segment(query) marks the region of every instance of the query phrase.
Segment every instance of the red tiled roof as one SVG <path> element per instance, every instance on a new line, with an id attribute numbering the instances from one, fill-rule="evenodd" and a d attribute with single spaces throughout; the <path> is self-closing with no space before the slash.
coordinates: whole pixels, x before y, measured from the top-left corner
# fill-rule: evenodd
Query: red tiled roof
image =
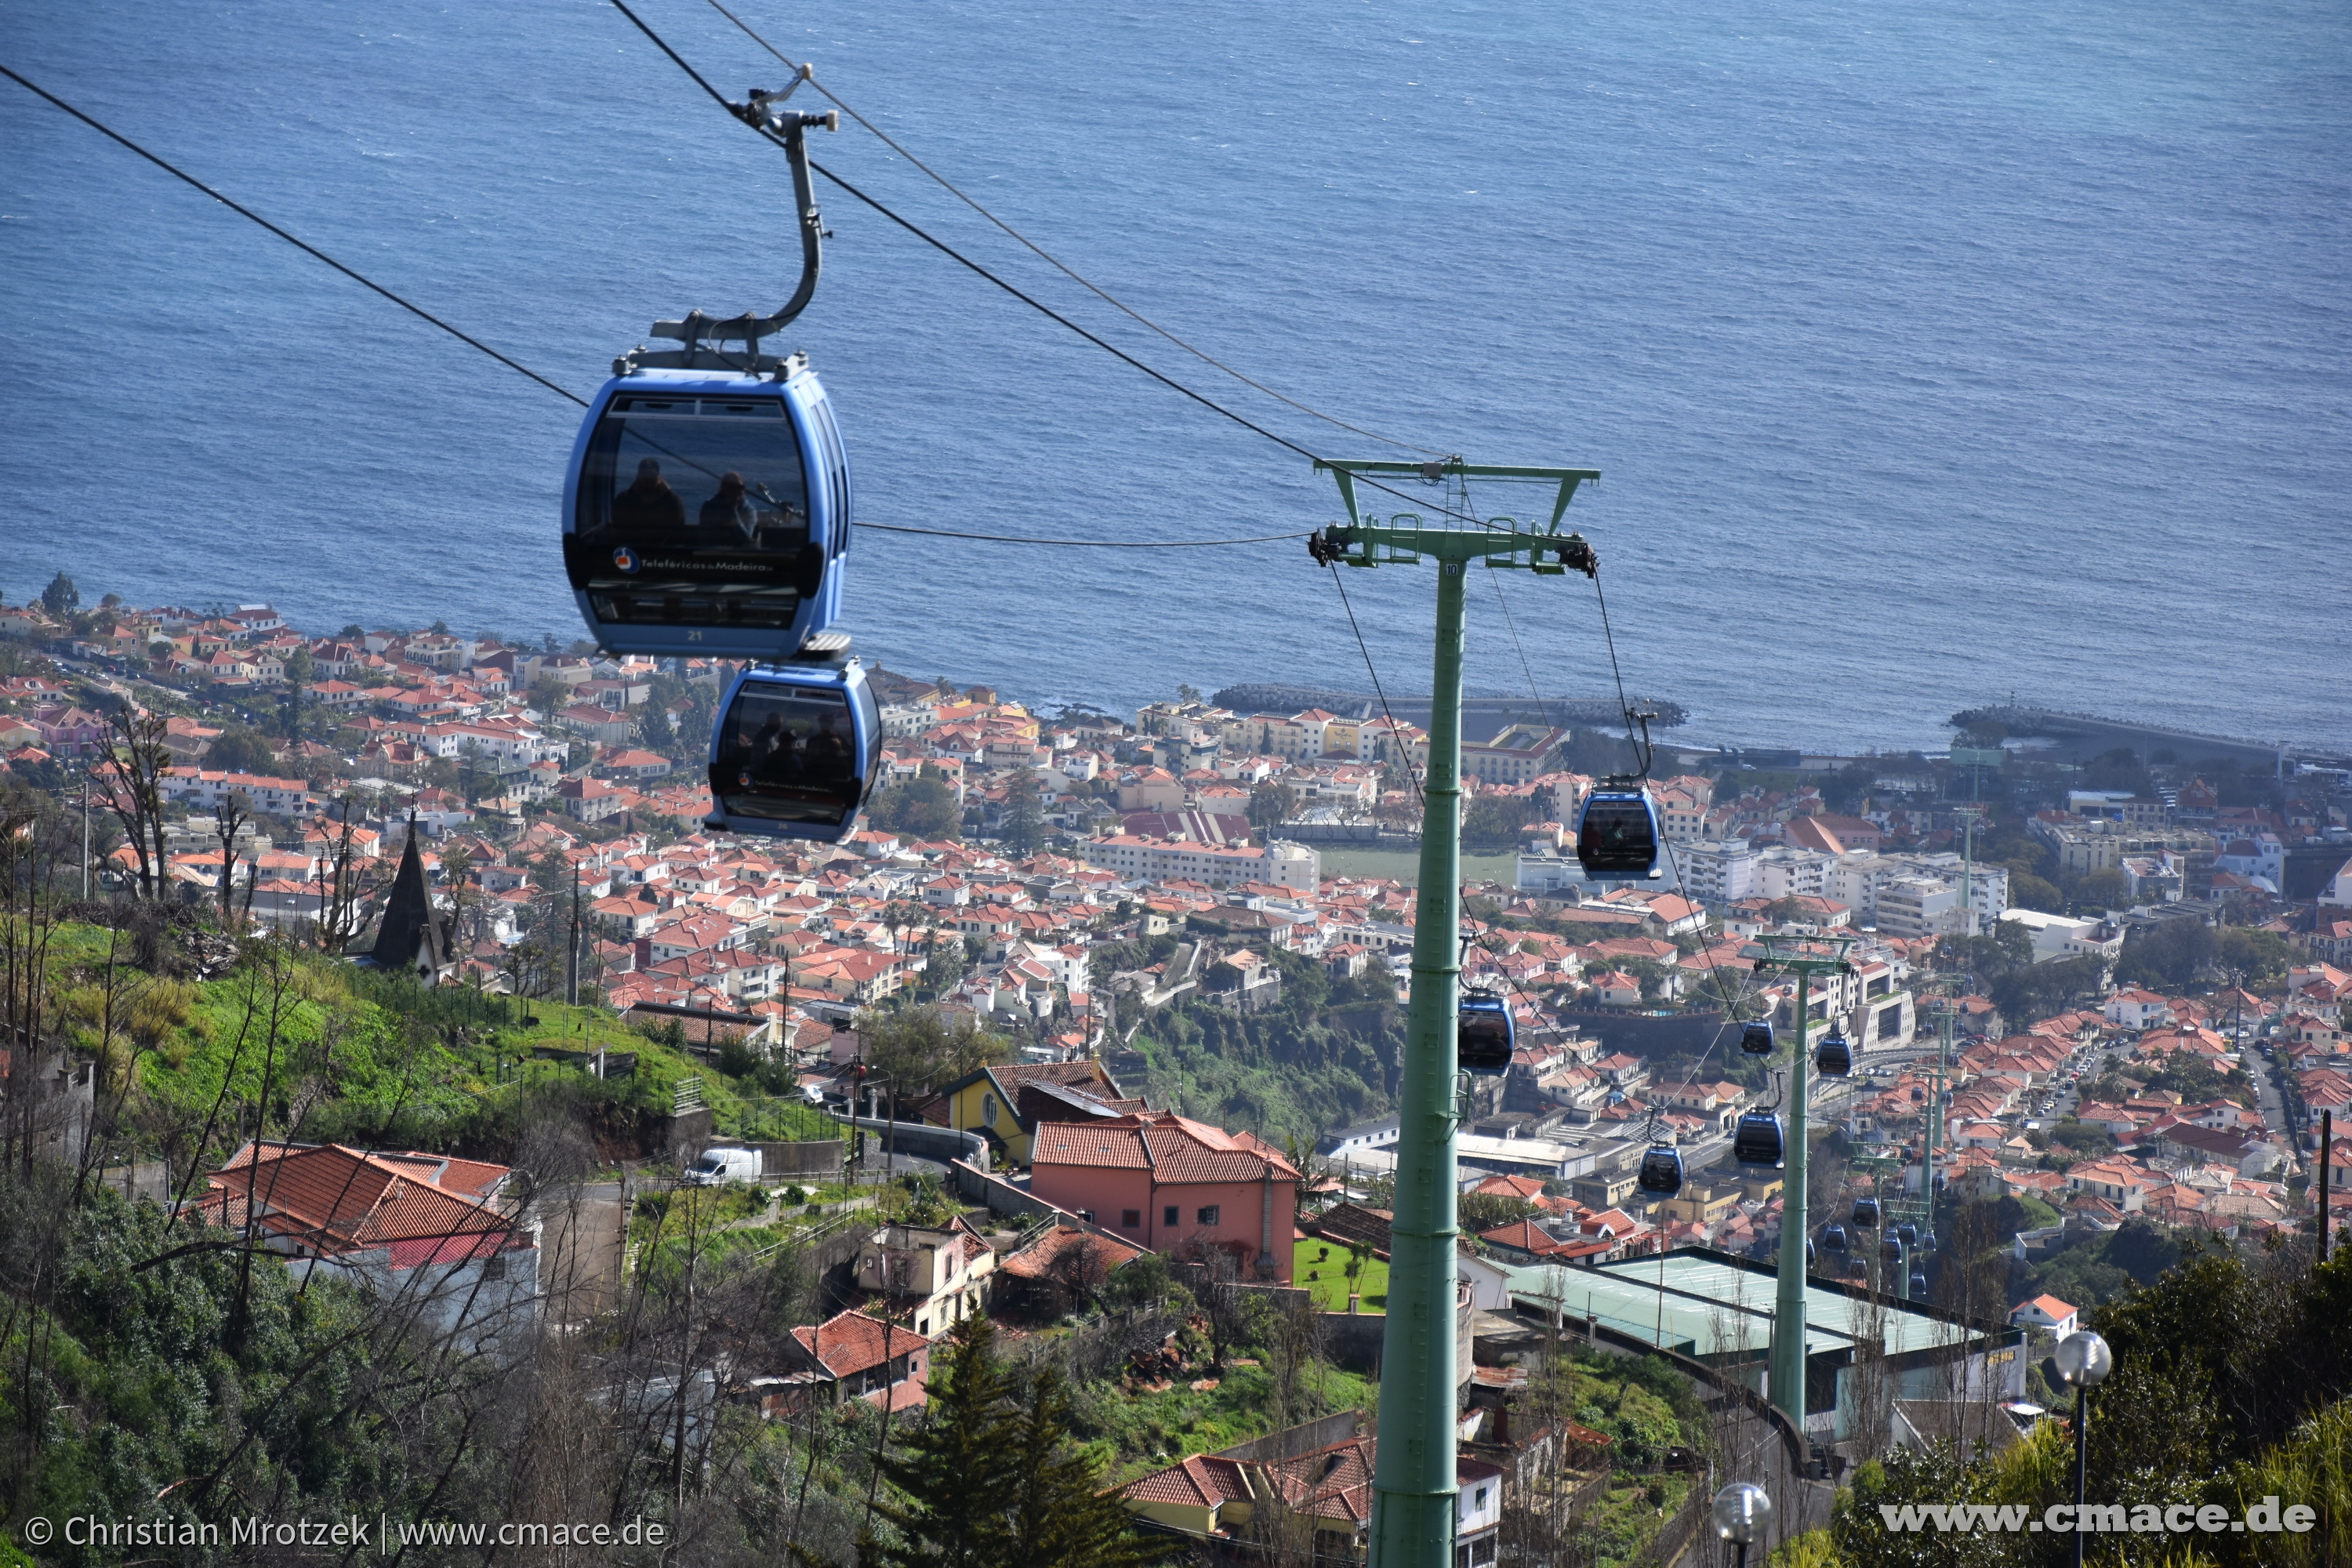
<path id="1" fill-rule="evenodd" d="M 1563 1244 L 1529 1220 L 1522 1220 L 1481 1234 L 1481 1239 L 1500 1246 L 1539 1256 L 1550 1254 L 1560 1249 Z"/>
<path id="2" fill-rule="evenodd" d="M 1241 1464 L 1212 1455 L 1195 1454 L 1169 1468 L 1140 1478 L 1124 1489 L 1124 1496 L 1134 1500 L 1214 1508 L 1227 1501 L 1248 1500 L 1252 1496 Z"/>
<path id="3" fill-rule="evenodd" d="M 247 1201 L 259 1204 L 261 1226 L 320 1251 L 339 1252 L 403 1242 L 427 1243 L 424 1248 L 404 1248 L 394 1261 L 415 1251 L 415 1261 L 450 1261 L 485 1249 L 469 1241 L 446 1258 L 441 1244 L 456 1237 L 480 1237 L 492 1251 L 513 1233 L 509 1220 L 470 1192 L 450 1191 L 433 1181 L 425 1162 L 441 1166 L 438 1157 L 411 1154 L 383 1156 L 331 1144 L 310 1147 L 271 1142 L 257 1148 L 249 1142 L 210 1178 L 211 1192 L 195 1205 L 206 1218 L 221 1224 L 234 1215 L 241 1224 Z M 505 1175 L 505 1167 L 454 1161 L 467 1183 L 493 1185 Z"/>
<path id="4" fill-rule="evenodd" d="M 1032 1280 L 1045 1278 L 1055 1259 L 1074 1246 L 1087 1245 L 1096 1250 L 1105 1271 L 1115 1269 L 1140 1255 L 1142 1249 L 1114 1239 L 1099 1237 L 1070 1226 L 1055 1226 L 1022 1249 L 1007 1255 L 999 1265 L 1003 1272 Z"/>
<path id="5" fill-rule="evenodd" d="M 793 1338 L 836 1378 L 846 1377 L 886 1362 L 886 1326 L 882 1321 L 853 1310 L 839 1314 L 820 1325 L 794 1327 L 790 1331 Z M 896 1360 L 929 1346 L 932 1341 L 908 1329 L 892 1326 L 887 1329 L 887 1359 Z"/>
<path id="6" fill-rule="evenodd" d="M 1150 1170 L 1160 1183 L 1222 1183 L 1259 1181 L 1270 1174 L 1276 1179 L 1297 1181 L 1300 1173 L 1279 1151 L 1247 1132 L 1229 1132 L 1167 1112 L 1150 1112 L 1079 1123 L 1048 1122 L 1038 1125 L 1031 1152 L 1034 1167 L 1052 1164 Z"/>

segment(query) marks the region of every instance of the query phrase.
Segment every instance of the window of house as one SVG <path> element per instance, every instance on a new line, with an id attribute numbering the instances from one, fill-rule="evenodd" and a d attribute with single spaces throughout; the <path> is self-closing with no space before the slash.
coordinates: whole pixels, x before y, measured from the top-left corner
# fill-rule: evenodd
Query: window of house
<path id="1" fill-rule="evenodd" d="M 1179 1208 L 1175 1205 L 1165 1205 L 1163 1211 L 1163 1226 L 1175 1227 L 1181 1224 Z"/>
<path id="2" fill-rule="evenodd" d="M 930 1331 L 927 1318 L 918 1318 L 916 1331 L 919 1334 L 928 1335 Z"/>
<path id="3" fill-rule="evenodd" d="M 1197 1210 L 1197 1224 L 1203 1226 L 1214 1226 L 1219 1224 L 1221 1210 L 1219 1205 L 1203 1205 Z"/>
<path id="4" fill-rule="evenodd" d="M 992 1129 L 996 1124 L 998 1118 L 998 1105 L 993 1094 L 984 1094 L 982 1101 L 982 1113 L 984 1124 Z"/>
<path id="5" fill-rule="evenodd" d="M 1120 1224 L 1122 1228 L 1135 1229 L 1141 1227 L 1141 1210 L 1132 1209 L 1123 1210 Z"/>

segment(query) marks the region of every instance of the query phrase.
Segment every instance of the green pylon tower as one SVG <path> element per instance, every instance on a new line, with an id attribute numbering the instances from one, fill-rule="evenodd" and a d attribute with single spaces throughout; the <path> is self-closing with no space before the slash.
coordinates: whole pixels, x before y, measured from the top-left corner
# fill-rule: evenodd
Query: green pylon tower
<path id="1" fill-rule="evenodd" d="M 1856 938 L 1811 935 L 1759 937 L 1765 954 L 1755 962 L 1757 971 L 1778 969 L 1796 975 L 1798 983 L 1791 1060 L 1785 1103 L 1783 1208 L 1775 1306 L 1769 1358 L 1769 1398 L 1801 1433 L 1804 1431 L 1808 1203 L 1807 1078 L 1812 1045 L 1809 1015 L 1813 976 L 1851 972 L 1847 954 Z"/>
<path id="2" fill-rule="evenodd" d="M 1579 483 L 1601 477 L 1594 469 L 1482 466 L 1444 462 L 1319 461 L 1337 479 L 1349 521 L 1316 536 L 1316 559 L 1358 568 L 1433 560 L 1439 567 L 1430 730 L 1408 1029 L 1402 1075 L 1388 1310 L 1384 1330 L 1370 1568 L 1452 1568 L 1456 1522 L 1455 1305 L 1457 1206 L 1454 1142 L 1465 1097 L 1455 1063 L 1459 963 L 1460 718 L 1467 572 L 1472 563 L 1558 576 L 1569 569 L 1560 562 L 1591 559 L 1581 537 L 1561 531 L 1561 520 Z M 1473 479 L 1548 483 L 1553 487 L 1548 521 L 1495 516 L 1475 523 L 1402 512 L 1381 522 L 1368 518 L 1359 504 L 1359 475 L 1435 482 Z"/>

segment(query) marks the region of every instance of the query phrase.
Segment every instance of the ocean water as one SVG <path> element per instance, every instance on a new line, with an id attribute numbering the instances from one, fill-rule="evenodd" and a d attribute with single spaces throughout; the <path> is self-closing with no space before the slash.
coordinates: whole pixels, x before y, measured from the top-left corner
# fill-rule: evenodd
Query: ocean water
<path id="1" fill-rule="evenodd" d="M 1696 737 L 1808 746 L 1939 744 L 1953 709 L 2007 695 L 2263 738 L 2352 744 L 2347 280 L 2352 278 L 2352 12 L 2334 0 L 1983 0 L 1620 6 L 1348 0 L 1143 5 L 1065 0 L 744 0 L 739 11 L 862 110 L 1072 265 L 1253 377 L 1369 428 L 1477 461 L 1591 465 L 1607 477 L 1572 512 L 1601 551 L 1629 686 L 1685 703 Z M 58 572 L 142 603 L 270 600 L 304 627 L 446 620 L 459 630 L 578 635 L 556 548 L 557 500 L 575 410 L 309 260 L 26 94 L 0 81 L 1 591 L 16 602 Z M 782 158 L 720 114 L 613 10 L 592 0 L 15 3 L 0 57 L 302 236 L 584 395 L 655 317 L 779 302 L 796 262 Z M 818 301 L 795 329 L 841 409 L 866 519 L 989 532 L 1154 540 L 1289 531 L 1333 520 L 1337 498 L 1303 459 L 1175 395 L 1041 319 L 830 187 L 820 194 L 833 234 Z M 850 630 L 892 668 L 1118 706 L 1248 678 L 1365 687 L 1338 595 L 1296 543 L 1200 552 L 1034 550 L 867 532 L 852 556 Z M 1126 321 L 1029 257 L 861 131 L 818 138 L 819 159 L 1127 348 L 1321 455 L 1399 455 L 1262 397 Z M 1587 584 L 1517 575 L 1473 584 L 1470 686 L 1494 693 L 1604 694 L 1610 676 Z M 1425 690 L 1433 581 L 1424 568 L 1350 574 L 1348 585 L 1390 690 Z M 707 5 L 647 0 L 646 13 L 730 95 L 784 73 Z"/>

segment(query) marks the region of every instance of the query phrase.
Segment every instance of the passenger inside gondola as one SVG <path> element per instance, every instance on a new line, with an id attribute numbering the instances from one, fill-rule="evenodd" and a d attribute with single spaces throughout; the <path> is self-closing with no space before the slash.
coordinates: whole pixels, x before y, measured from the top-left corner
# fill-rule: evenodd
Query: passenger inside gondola
<path id="1" fill-rule="evenodd" d="M 713 784 L 731 815 L 785 821 L 838 824 L 861 798 L 854 744 L 842 699 L 832 692 L 748 691 L 739 698 L 727 720 L 720 761 L 714 770 Z"/>
<path id="2" fill-rule="evenodd" d="M 649 457 L 639 461 L 634 483 L 613 497 L 611 515 L 613 528 L 633 539 L 673 539 L 685 524 L 684 502 L 664 478 L 658 461 Z"/>
<path id="3" fill-rule="evenodd" d="M 756 536 L 757 518 L 747 498 L 744 479 L 739 472 L 730 470 L 721 475 L 716 493 L 698 509 L 698 524 L 708 537 L 715 537 L 725 531 L 732 530 L 748 542 Z"/>

